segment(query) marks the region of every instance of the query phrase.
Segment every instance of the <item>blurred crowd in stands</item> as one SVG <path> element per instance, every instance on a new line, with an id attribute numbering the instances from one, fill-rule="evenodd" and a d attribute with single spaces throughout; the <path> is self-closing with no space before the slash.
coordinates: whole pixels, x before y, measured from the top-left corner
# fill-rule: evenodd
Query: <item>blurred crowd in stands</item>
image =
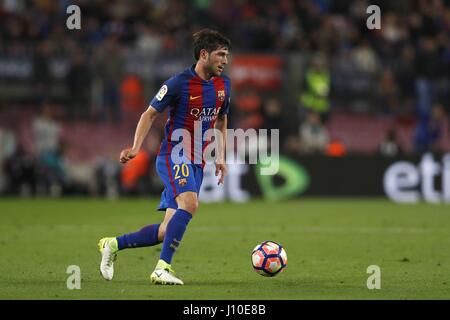
<path id="1" fill-rule="evenodd" d="M 274 54 L 289 62 L 300 56 L 299 68 L 291 68 L 285 63 L 282 87 L 277 90 L 267 91 L 250 88 L 234 88 L 230 127 L 279 129 L 283 152 L 313 153 L 337 156 L 361 152 L 394 156 L 431 151 L 449 151 L 450 77 L 450 0 L 278 0 L 94 0 L 2 0 L 0 6 L 0 160 L 12 180 L 15 175 L 25 175 L 37 180 L 37 185 L 57 195 L 64 181 L 64 154 L 75 146 L 70 144 L 71 133 L 86 130 L 92 135 L 112 125 L 131 143 L 132 132 L 139 113 L 143 111 L 154 93 L 171 72 L 179 71 L 193 62 L 191 34 L 204 27 L 216 28 L 232 39 L 232 54 L 245 53 Z M 121 174 L 114 164 L 116 155 L 109 154 L 99 161 L 97 174 L 113 178 Z M 66 7 L 76 3 L 81 9 L 81 30 L 67 30 L 66 25 Z M 381 30 L 369 30 L 366 25 L 368 5 L 378 5 L 381 9 Z M 369 125 L 380 124 L 366 134 L 351 127 L 352 121 Z M 154 155 L 163 121 L 156 126 L 149 159 Z M 92 160 L 98 146 L 85 151 L 77 160 L 85 156 Z M 22 141 L 24 134 L 18 132 L 22 126 L 31 134 L 28 144 Z M 77 127 L 78 123 L 91 124 L 95 130 Z M 105 144 L 119 142 L 111 137 Z M 148 67 L 148 60 L 160 68 Z"/>

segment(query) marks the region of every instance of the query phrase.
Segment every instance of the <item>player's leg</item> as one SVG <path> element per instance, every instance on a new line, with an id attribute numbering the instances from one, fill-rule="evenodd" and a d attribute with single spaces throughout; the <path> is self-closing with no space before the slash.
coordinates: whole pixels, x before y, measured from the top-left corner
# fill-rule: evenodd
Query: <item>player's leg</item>
<path id="1" fill-rule="evenodd" d="M 174 272 L 171 266 L 171 260 L 176 249 L 179 244 L 189 222 L 192 216 L 196 211 L 198 206 L 197 193 L 198 189 L 196 177 L 197 171 L 197 167 L 187 161 L 183 163 L 174 163 L 169 155 L 165 157 L 158 157 L 156 164 L 158 174 L 163 182 L 165 187 L 165 192 L 162 198 L 160 209 L 165 208 L 177 208 L 168 221 L 165 232 L 161 254 L 155 269 L 150 278 L 153 283 L 164 284 L 183 284 L 182 281 L 174 276 Z"/>
<path id="2" fill-rule="evenodd" d="M 161 259 L 162 259 L 170 264 L 170 262 L 186 230 L 187 225 L 193 216 L 196 214 L 199 204 L 198 196 L 203 178 L 203 169 L 195 165 L 191 165 L 190 168 L 193 174 L 194 191 L 187 191 L 180 194 L 175 198 L 177 205 L 177 209 L 174 213 L 172 219 L 169 218 L 170 223 L 167 224 L 166 231 L 166 236 L 168 240 L 163 242 L 163 247 L 161 253 Z M 179 221 L 178 224 L 182 225 L 180 230 L 177 231 L 173 225 L 175 220 L 181 220 L 183 223 Z M 172 230 L 175 233 L 172 237 Z M 169 241 L 173 238 L 172 242 Z"/>
<path id="3" fill-rule="evenodd" d="M 173 256 L 180 243 L 185 232 L 188 224 L 198 208 L 197 192 L 188 191 L 181 194 L 176 197 L 178 207 L 168 224 L 166 230 L 166 235 L 164 239 L 160 258 L 170 265 L 173 257 Z"/>
<path id="4" fill-rule="evenodd" d="M 100 265 L 100 271 L 103 277 L 107 280 L 112 280 L 114 273 L 114 262 L 117 257 L 117 252 L 124 249 L 133 248 L 152 246 L 163 242 L 158 238 L 159 232 L 160 224 L 153 224 L 144 227 L 135 232 L 129 233 L 116 237 L 110 237 L 102 238 L 98 243 L 100 254 L 101 252 L 102 257 Z"/>
<path id="5" fill-rule="evenodd" d="M 197 210 L 198 206 L 197 192 L 188 191 L 180 194 L 175 198 L 178 208 L 169 219 L 166 229 L 160 259 L 154 271 L 151 276 L 151 282 L 158 284 L 184 284 L 180 279 L 176 278 L 173 270 L 171 266 L 171 261 L 176 250 L 180 244 L 189 222 Z"/>
<path id="6" fill-rule="evenodd" d="M 114 272 L 114 262 L 117 256 L 117 252 L 122 249 L 152 246 L 161 243 L 164 235 L 167 224 L 175 210 L 169 206 L 177 208 L 176 201 L 171 202 L 167 196 L 166 190 L 164 190 L 161 197 L 161 201 L 159 206 L 159 210 L 166 210 L 166 215 L 164 221 L 160 224 L 155 224 L 143 227 L 139 231 L 122 235 L 118 237 L 109 237 L 101 239 L 98 244 L 102 257 L 100 265 L 100 270 L 103 277 L 108 280 L 112 279 Z"/>
<path id="7" fill-rule="evenodd" d="M 169 186 L 169 177 L 166 169 L 166 165 L 164 158 L 158 157 L 156 162 L 157 166 L 157 171 L 166 188 L 162 191 L 161 199 L 158 210 L 166 210 L 166 215 L 162 224 L 157 224 L 146 226 L 135 232 L 122 235 L 118 237 L 112 237 L 104 238 L 99 241 L 99 249 L 102 255 L 102 259 L 100 265 L 100 270 L 103 277 L 108 280 L 112 279 L 114 272 L 114 262 L 117 256 L 117 252 L 122 249 L 152 246 L 162 242 L 167 224 L 177 207 L 177 205 L 172 193 L 167 190 L 167 186 Z"/>
<path id="8" fill-rule="evenodd" d="M 117 237 L 110 237 L 104 238 L 99 241 L 99 249 L 102 255 L 102 258 L 100 266 L 100 270 L 103 277 L 107 280 L 112 280 L 114 273 L 114 262 L 116 259 L 118 251 L 124 249 L 151 246 L 161 243 L 163 240 L 167 225 L 176 210 L 172 208 L 167 208 L 164 220 L 161 224 L 157 224 L 146 226 L 136 232 L 127 234 Z"/>
<path id="9" fill-rule="evenodd" d="M 153 246 L 162 242 L 158 239 L 160 224 L 151 224 L 153 225 L 148 225 L 135 232 L 125 234 L 117 237 L 112 240 L 113 244 L 117 243 L 117 250 L 121 250 L 131 248 L 135 248 Z"/>
<path id="10" fill-rule="evenodd" d="M 132 248 L 152 246 L 160 243 L 163 241 L 167 226 L 176 209 L 172 208 L 167 208 L 163 222 L 159 224 L 155 224 L 146 226 L 136 232 L 123 235 L 116 238 L 117 242 L 117 249 L 122 250 L 128 248 Z"/>

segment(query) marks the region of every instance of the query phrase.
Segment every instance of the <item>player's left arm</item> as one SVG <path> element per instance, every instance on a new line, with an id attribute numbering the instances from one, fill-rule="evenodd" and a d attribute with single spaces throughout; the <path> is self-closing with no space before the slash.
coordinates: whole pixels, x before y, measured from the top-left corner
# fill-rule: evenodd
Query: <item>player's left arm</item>
<path id="1" fill-rule="evenodd" d="M 215 165 L 216 166 L 215 175 L 218 176 L 220 172 L 220 179 L 219 177 L 218 185 L 224 182 L 224 179 L 227 173 L 227 169 L 225 161 L 226 138 L 227 136 L 227 114 L 219 115 L 215 124 L 215 128 L 221 132 L 220 140 L 218 142 L 218 147 Z"/>

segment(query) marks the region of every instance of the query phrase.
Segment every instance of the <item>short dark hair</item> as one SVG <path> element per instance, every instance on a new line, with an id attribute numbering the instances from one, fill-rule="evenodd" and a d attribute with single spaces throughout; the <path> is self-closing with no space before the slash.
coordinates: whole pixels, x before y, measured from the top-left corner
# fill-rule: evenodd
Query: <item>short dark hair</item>
<path id="1" fill-rule="evenodd" d="M 222 48 L 230 49 L 231 41 L 227 38 L 215 30 L 209 29 L 203 29 L 193 34 L 194 46 L 194 56 L 196 60 L 199 60 L 201 50 L 204 49 L 209 53 L 215 50 Z"/>

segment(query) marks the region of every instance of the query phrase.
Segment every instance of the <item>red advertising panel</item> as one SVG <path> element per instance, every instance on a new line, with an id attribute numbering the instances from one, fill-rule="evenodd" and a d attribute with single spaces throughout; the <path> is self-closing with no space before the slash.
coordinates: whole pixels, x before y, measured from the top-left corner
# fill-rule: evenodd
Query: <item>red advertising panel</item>
<path id="1" fill-rule="evenodd" d="M 282 60 L 279 56 L 271 55 L 243 54 L 237 54 L 233 56 L 231 72 L 231 76 L 234 86 L 238 87 L 251 87 L 259 89 L 278 89 L 282 82 Z"/>

